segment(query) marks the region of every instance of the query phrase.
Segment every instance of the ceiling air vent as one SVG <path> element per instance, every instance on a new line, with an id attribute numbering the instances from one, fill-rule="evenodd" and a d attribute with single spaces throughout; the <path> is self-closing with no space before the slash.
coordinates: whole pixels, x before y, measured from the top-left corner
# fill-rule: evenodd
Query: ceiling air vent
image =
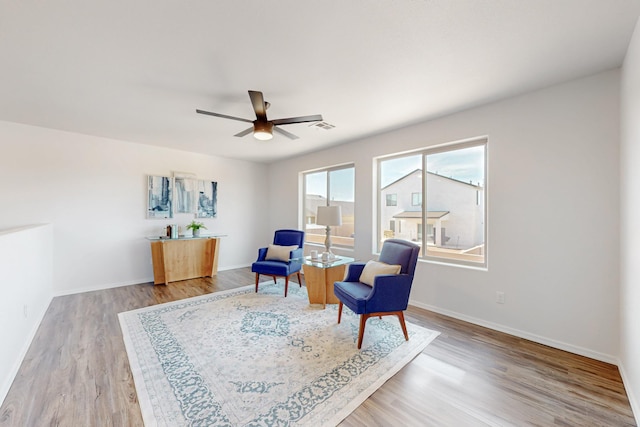
<path id="1" fill-rule="evenodd" d="M 323 121 L 319 122 L 317 122 L 310 125 L 309 126 L 314 128 L 319 129 L 329 130 L 335 128 L 335 125 L 333 125 Z"/>

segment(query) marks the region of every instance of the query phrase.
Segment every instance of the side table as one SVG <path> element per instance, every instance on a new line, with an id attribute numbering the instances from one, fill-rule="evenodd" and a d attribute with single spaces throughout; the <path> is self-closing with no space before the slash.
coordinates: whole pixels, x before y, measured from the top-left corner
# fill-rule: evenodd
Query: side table
<path id="1" fill-rule="evenodd" d="M 327 304 L 335 304 L 340 303 L 334 293 L 334 282 L 340 281 L 344 278 L 346 265 L 355 261 L 354 258 L 339 256 L 333 260 L 324 262 L 319 259 L 313 260 L 309 257 L 303 258 L 303 270 L 310 304 L 322 304 L 325 309 Z"/>
<path id="2" fill-rule="evenodd" d="M 182 237 L 173 239 L 156 237 L 146 237 L 150 242 L 155 285 L 201 277 L 212 277 L 217 274 L 219 245 L 221 235 L 204 235 L 200 237 Z"/>

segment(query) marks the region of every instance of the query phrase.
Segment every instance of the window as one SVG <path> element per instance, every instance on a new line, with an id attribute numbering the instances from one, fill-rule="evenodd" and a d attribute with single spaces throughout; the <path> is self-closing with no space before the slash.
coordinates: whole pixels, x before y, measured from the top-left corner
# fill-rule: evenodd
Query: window
<path id="1" fill-rule="evenodd" d="M 331 227 L 331 239 L 333 247 L 354 249 L 354 217 L 355 169 L 353 165 L 346 165 L 303 173 L 303 220 L 305 233 L 305 243 L 324 245 L 326 227 L 316 225 L 316 214 L 318 206 L 340 206 L 342 214 L 342 225 Z"/>
<path id="2" fill-rule="evenodd" d="M 434 228 L 433 224 L 427 224 L 427 236 L 428 242 L 433 243 L 435 242 L 434 232 Z"/>
<path id="3" fill-rule="evenodd" d="M 456 264 L 486 267 L 486 248 L 485 243 L 486 225 L 486 140 L 473 141 L 426 149 L 406 155 L 378 159 L 378 191 L 380 203 L 378 210 L 378 241 L 380 250 L 384 240 L 391 237 L 408 240 L 420 245 L 422 258 Z M 392 221 L 398 222 L 394 230 L 384 229 Z M 396 204 L 388 204 L 391 195 Z M 400 227 L 403 222 L 406 226 Z"/>
<path id="4" fill-rule="evenodd" d="M 386 206 L 397 206 L 397 194 L 387 194 L 386 197 Z"/>

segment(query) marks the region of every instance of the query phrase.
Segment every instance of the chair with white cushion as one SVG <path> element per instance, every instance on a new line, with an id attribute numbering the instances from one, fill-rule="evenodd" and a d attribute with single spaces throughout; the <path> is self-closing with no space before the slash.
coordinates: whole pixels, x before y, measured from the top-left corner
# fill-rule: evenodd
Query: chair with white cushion
<path id="1" fill-rule="evenodd" d="M 344 281 L 334 283 L 334 293 L 339 300 L 338 317 L 338 324 L 341 320 L 343 304 L 360 316 L 360 322 L 358 340 L 358 349 L 361 348 L 367 319 L 374 316 L 393 315 L 398 317 L 406 340 L 409 340 L 403 313 L 407 307 L 420 247 L 408 241 L 397 239 L 389 239 L 384 242 L 378 261 L 370 261 L 366 263 L 354 263 L 350 264 Z"/>
<path id="2" fill-rule="evenodd" d="M 260 248 L 258 252 L 258 259 L 252 265 L 252 272 L 256 273 L 255 289 L 258 293 L 259 278 L 261 274 L 273 277 L 275 283 L 277 283 L 277 277 L 285 277 L 285 283 L 284 296 L 287 297 L 289 277 L 297 273 L 299 286 L 301 286 L 301 280 L 300 271 L 302 267 L 303 248 L 305 231 L 285 229 L 275 231 L 273 243 L 267 247 Z"/>

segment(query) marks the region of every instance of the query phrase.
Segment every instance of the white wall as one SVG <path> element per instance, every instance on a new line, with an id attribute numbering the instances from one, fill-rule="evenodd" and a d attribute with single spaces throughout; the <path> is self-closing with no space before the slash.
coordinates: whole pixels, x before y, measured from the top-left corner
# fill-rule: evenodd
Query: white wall
<path id="1" fill-rule="evenodd" d="M 271 206 L 271 228 L 295 222 L 298 201 L 289 196 L 297 193 L 298 173 L 305 170 L 354 161 L 356 169 L 356 255 L 357 259 L 371 259 L 375 222 L 374 157 L 473 137 L 488 136 L 488 271 L 419 262 L 412 292 L 411 303 L 591 357 L 616 363 L 618 354 L 619 210 L 619 69 L 607 72 L 344 145 L 269 165 L 270 197 L 282 202 Z M 506 304 L 496 304 L 496 291 L 506 292 Z"/>
<path id="2" fill-rule="evenodd" d="M 218 217 L 204 220 L 210 232 L 229 234 L 221 242 L 219 269 L 225 269 L 248 265 L 256 258 L 257 248 L 270 239 L 265 223 L 255 220 L 267 204 L 266 165 L 221 158 L 11 123 L 0 122 L 0 229 L 35 223 L 49 223 L 53 225 L 54 245 L 54 293 L 61 294 L 152 281 L 152 270 L 149 243 L 144 236 L 157 235 L 167 223 L 187 224 L 192 217 L 187 215 L 171 220 L 146 220 L 147 174 L 164 175 L 175 171 L 195 173 L 198 177 L 218 181 Z"/>
<path id="3" fill-rule="evenodd" d="M 53 245 L 51 225 L 40 225 L 0 231 L 0 325 L 0 405 L 4 399 L 19 368 L 23 358 L 36 332 L 42 318 L 53 296 Z"/>
<path id="4" fill-rule="evenodd" d="M 640 21 L 639 19 L 622 68 L 621 87 L 621 198 L 621 248 L 620 321 L 621 327 L 620 366 L 627 392 L 637 420 L 640 424 L 640 262 L 640 223 L 639 219 L 640 213 L 640 146 Z"/>

